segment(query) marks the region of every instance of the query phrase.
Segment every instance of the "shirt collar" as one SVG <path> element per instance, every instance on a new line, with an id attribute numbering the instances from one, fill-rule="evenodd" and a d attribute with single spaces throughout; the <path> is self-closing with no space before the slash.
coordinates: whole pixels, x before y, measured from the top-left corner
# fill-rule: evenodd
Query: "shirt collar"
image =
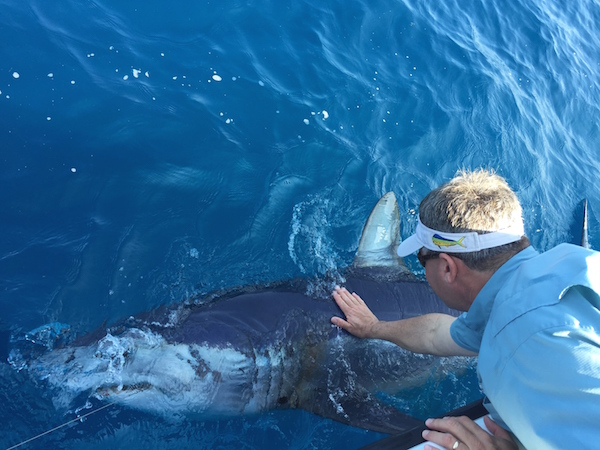
<path id="1" fill-rule="evenodd" d="M 481 329 L 484 329 L 495 301 L 496 296 L 500 290 L 505 284 L 510 276 L 517 270 L 519 266 L 530 259 L 535 257 L 539 254 L 533 247 L 529 246 L 512 257 L 499 268 L 486 283 L 474 300 L 467 314 L 472 311 L 474 316 L 478 318 L 483 326 Z"/>

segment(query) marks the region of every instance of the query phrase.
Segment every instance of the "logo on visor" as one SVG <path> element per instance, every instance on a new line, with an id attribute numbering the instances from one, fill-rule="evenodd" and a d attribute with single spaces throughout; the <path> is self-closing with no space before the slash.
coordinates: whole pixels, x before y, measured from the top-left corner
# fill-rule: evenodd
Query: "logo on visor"
<path id="1" fill-rule="evenodd" d="M 434 234 L 432 238 L 432 243 L 440 248 L 445 247 L 452 247 L 458 245 L 464 248 L 466 248 L 466 247 L 462 242 L 465 238 L 464 236 L 462 237 L 458 240 L 454 240 L 446 239 L 438 234 Z"/>

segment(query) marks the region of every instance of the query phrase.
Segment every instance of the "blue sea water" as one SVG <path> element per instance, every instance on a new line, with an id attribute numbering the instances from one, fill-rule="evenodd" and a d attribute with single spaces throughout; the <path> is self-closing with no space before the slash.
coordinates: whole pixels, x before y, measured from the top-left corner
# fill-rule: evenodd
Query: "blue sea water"
<path id="1" fill-rule="evenodd" d="M 160 1 L 66 0 L 62 2 L 0 0 L 0 329 L 16 335 L 56 320 L 83 332 L 154 307 L 233 286 L 301 276 L 316 278 L 350 265 L 368 211 L 382 194 L 393 189 L 398 199 L 405 238 L 414 229 L 419 199 L 461 168 L 491 167 L 508 180 L 523 204 L 528 236 L 539 251 L 579 238 L 582 199 L 590 199 L 590 243 L 597 248 L 600 162 L 600 32 L 600 4 L 593 0 L 455 1 L 332 0 L 266 1 Z M 278 411 L 250 417 L 174 423 L 114 406 L 35 442 L 28 448 L 356 448 L 382 437 L 298 411 Z M 1 445 L 9 446 L 74 418 L 57 415 L 49 398 L 6 365 L 0 365 Z M 422 409 L 435 410 L 465 400 L 454 381 L 416 395 Z M 407 262 L 416 271 L 420 270 L 412 256 Z"/>

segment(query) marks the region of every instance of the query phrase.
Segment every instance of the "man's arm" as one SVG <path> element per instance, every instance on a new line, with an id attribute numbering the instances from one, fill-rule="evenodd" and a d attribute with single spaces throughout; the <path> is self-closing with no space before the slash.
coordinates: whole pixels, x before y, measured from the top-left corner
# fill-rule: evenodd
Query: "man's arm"
<path id="1" fill-rule="evenodd" d="M 388 322 L 379 320 L 370 310 L 362 299 L 355 293 L 350 294 L 346 289 L 337 287 L 333 295 L 334 299 L 346 317 L 346 320 L 335 316 L 331 320 L 333 324 L 346 330 L 357 337 L 387 340 L 413 352 L 443 356 L 472 356 L 476 354 L 456 344 L 450 334 L 450 326 L 455 318 L 449 315 L 437 313 L 428 314 L 412 318 Z"/>

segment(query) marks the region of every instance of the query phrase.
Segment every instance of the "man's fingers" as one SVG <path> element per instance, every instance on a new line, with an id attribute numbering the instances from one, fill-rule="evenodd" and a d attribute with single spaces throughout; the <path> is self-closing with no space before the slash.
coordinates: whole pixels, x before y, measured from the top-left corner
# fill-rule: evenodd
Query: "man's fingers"
<path id="1" fill-rule="evenodd" d="M 462 421 L 462 417 L 446 417 L 442 419 L 428 419 L 425 424 L 430 428 L 436 430 L 448 433 L 456 432 L 458 431 L 464 433 L 464 431 L 468 426 L 468 422 Z M 481 428 L 471 421 L 477 428 L 481 429 Z"/>
<path id="2" fill-rule="evenodd" d="M 442 432 L 443 437 L 443 441 L 432 441 L 448 448 L 451 448 L 457 440 L 461 441 L 468 445 L 472 442 L 489 439 L 489 434 L 473 421 L 465 416 L 461 417 L 446 417 L 442 419 L 428 419 L 425 424 L 430 428 Z"/>
<path id="3" fill-rule="evenodd" d="M 350 293 L 346 288 L 337 287 L 333 293 L 333 298 L 345 316 L 345 320 L 339 317 L 334 317 L 330 320 L 333 324 L 340 327 L 354 335 L 361 338 L 369 337 L 371 331 L 377 319 L 370 310 L 362 299 L 355 293 Z"/>
<path id="4" fill-rule="evenodd" d="M 352 295 L 353 299 L 359 304 L 364 304 L 364 302 L 361 297 L 357 294 L 353 292 Z"/>
<path id="5" fill-rule="evenodd" d="M 339 317 L 332 317 L 331 319 L 331 323 L 334 325 L 346 330 L 350 327 L 350 324 L 346 321 L 343 319 Z"/>
<path id="6" fill-rule="evenodd" d="M 516 446 L 509 433 L 490 420 L 488 425 L 488 421 L 484 418 L 485 425 L 495 434 L 491 435 L 468 417 L 463 416 L 461 417 L 448 417 L 441 419 L 428 419 L 425 424 L 433 430 L 427 430 L 423 432 L 423 437 L 430 441 L 448 448 L 453 448 L 457 443 L 457 448 L 480 449 L 492 449 L 496 450 L 503 449 L 516 449 Z"/>
<path id="7" fill-rule="evenodd" d="M 451 449 L 456 441 L 456 439 L 450 434 L 436 431 L 428 430 L 424 430 L 422 433 L 422 437 L 428 441 L 436 444 L 442 447 L 447 449 Z"/>
<path id="8" fill-rule="evenodd" d="M 336 287 L 336 289 L 333 294 L 334 298 L 338 299 L 342 301 L 346 304 L 350 305 L 358 303 L 362 301 L 358 295 L 354 293 L 352 294 L 345 288 Z"/>
<path id="9" fill-rule="evenodd" d="M 500 426 L 495 422 L 488 416 L 485 416 L 483 420 L 485 424 L 488 429 L 494 436 L 502 438 L 511 440 L 512 438 L 509 432 Z"/>

